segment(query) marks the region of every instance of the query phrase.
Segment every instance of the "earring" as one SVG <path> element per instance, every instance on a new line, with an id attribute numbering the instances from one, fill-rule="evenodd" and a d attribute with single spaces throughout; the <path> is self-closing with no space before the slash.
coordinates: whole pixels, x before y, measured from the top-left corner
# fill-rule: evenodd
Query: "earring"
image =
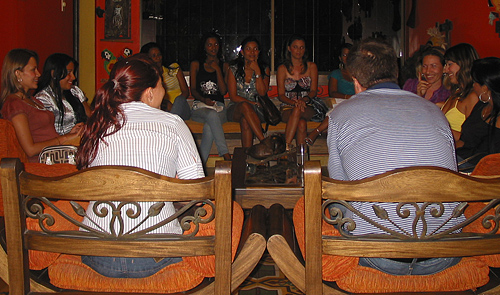
<path id="1" fill-rule="evenodd" d="M 23 80 L 22 79 L 22 78 L 19 78 L 17 79 L 20 84 Z"/>
<path id="2" fill-rule="evenodd" d="M 489 95 L 487 100 L 486 101 L 482 99 L 482 95 L 486 93 L 487 92 L 484 92 L 479 95 L 479 99 L 481 102 L 486 104 L 487 103 L 491 100 L 491 96 Z"/>

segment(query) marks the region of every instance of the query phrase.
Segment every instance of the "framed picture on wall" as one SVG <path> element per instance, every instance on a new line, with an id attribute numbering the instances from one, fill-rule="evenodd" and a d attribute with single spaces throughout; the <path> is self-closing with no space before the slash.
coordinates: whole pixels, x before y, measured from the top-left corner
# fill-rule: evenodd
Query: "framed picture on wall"
<path id="1" fill-rule="evenodd" d="M 105 32 L 104 37 L 106 40 L 127 39 L 131 39 L 131 0 L 106 0 L 105 17 Z"/>

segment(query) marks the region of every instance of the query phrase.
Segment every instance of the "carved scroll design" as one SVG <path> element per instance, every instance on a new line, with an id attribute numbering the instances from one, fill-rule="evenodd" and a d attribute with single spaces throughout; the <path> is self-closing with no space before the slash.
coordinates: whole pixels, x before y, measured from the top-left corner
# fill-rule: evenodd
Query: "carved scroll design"
<path id="1" fill-rule="evenodd" d="M 461 216 L 468 204 L 467 202 L 459 203 L 454 209 L 450 217 L 442 220 L 440 225 L 435 229 L 429 232 L 427 226 L 428 221 L 432 218 L 440 218 L 444 212 L 444 207 L 443 203 L 437 202 L 403 202 L 397 203 L 395 212 L 400 219 L 413 218 L 411 232 L 405 230 L 399 226 L 397 220 L 392 220 L 386 209 L 376 204 L 372 205 L 375 214 L 379 219 L 388 221 L 392 225 L 400 231 L 397 231 L 389 228 L 370 218 L 353 207 L 350 201 L 336 200 L 327 199 L 322 206 L 322 212 L 323 220 L 329 224 L 334 225 L 343 237 L 353 238 L 354 239 L 362 237 L 373 237 L 385 239 L 413 240 L 431 240 L 471 235 L 471 233 L 458 233 L 461 229 L 482 217 L 481 222 L 484 229 L 488 231 L 483 235 L 492 235 L 497 233 L 499 228 L 500 214 L 500 199 L 494 199 L 484 205 L 483 208 L 473 215 L 445 230 L 438 231 L 453 218 Z M 353 218 L 345 216 L 341 206 L 345 207 L 348 211 L 352 212 L 352 216 L 357 216 L 364 221 L 385 232 L 384 234 L 359 235 L 354 236 L 349 233 L 356 229 L 356 223 Z M 485 214 L 494 207 L 494 215 Z M 418 224 L 421 224 L 421 233 L 418 235 Z M 425 214 L 427 209 L 430 214 Z M 325 213 L 329 210 L 330 214 Z"/>
<path id="2" fill-rule="evenodd" d="M 89 226 L 74 218 L 60 208 L 52 201 L 44 197 L 27 196 L 23 201 L 22 208 L 27 217 L 38 220 L 38 224 L 42 232 L 51 236 L 60 235 L 70 235 L 84 237 L 131 240 L 166 238 L 187 238 L 195 236 L 199 230 L 200 224 L 208 223 L 215 218 L 215 204 L 210 200 L 198 200 L 192 201 L 183 206 L 172 215 L 152 226 L 136 231 L 134 231 L 148 220 L 158 215 L 165 206 L 165 202 L 157 202 L 153 203 L 147 208 L 141 208 L 141 204 L 137 202 L 103 201 L 96 201 L 92 207 L 93 212 L 98 218 L 111 217 L 109 224 L 109 230 L 104 229 L 86 213 L 86 209 L 78 203 L 74 201 L 69 201 L 74 212 L 79 216 L 83 218 L 87 218 L 93 226 Z M 181 216 L 180 225 L 184 231 L 194 228 L 191 233 L 183 235 L 175 234 L 152 234 L 153 231 L 165 225 Z M 49 228 L 56 224 L 56 216 L 60 216 L 69 222 L 84 230 L 68 230 L 54 231 Z M 127 231 L 124 230 L 124 217 L 131 219 L 136 220 L 136 225 Z M 207 211 L 202 205 L 208 205 L 212 209 L 211 214 L 207 216 Z M 138 220 L 143 210 L 147 210 L 147 213 L 142 220 Z M 51 208 L 54 212 L 54 216 L 46 212 L 45 208 Z M 131 206 L 124 212 L 125 216 L 121 215 L 123 206 Z M 117 224 L 118 231 L 114 230 Z"/>

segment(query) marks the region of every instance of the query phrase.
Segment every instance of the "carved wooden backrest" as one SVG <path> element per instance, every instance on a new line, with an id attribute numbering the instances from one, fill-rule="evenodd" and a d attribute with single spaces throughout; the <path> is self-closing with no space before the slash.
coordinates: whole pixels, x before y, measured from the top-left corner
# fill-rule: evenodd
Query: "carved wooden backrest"
<path id="1" fill-rule="evenodd" d="M 398 169 L 365 179 L 356 181 L 338 181 L 321 176 L 320 162 L 312 161 L 306 163 L 304 170 L 305 186 L 305 202 L 306 280 L 310 294 L 321 294 L 321 254 L 363 257 L 405 258 L 458 257 L 500 253 L 500 236 L 498 232 L 500 213 L 500 177 L 472 177 L 438 167 L 413 167 Z M 395 213 L 401 219 L 411 219 L 411 230 L 396 230 L 392 227 L 385 226 L 379 220 L 384 220 L 390 223 L 398 223 L 390 218 L 391 212 L 377 205 L 371 206 L 378 220 L 371 219 L 353 206 L 351 202 L 393 202 Z M 435 218 L 440 218 L 444 208 L 443 203 L 455 202 L 456 206 L 449 216 L 456 217 L 462 215 L 470 203 L 482 204 L 482 208 L 467 218 L 461 217 L 461 221 L 446 229 L 438 226 L 439 230 L 427 230 L 426 224 Z M 384 233 L 358 236 L 350 235 L 349 231 L 357 227 L 356 220 L 371 224 Z M 322 236 L 321 231 L 322 220 L 337 227 L 341 237 Z M 460 230 L 475 221 L 483 226 L 480 234 Z M 351 213 L 346 214 L 336 208 L 333 215 L 327 214 L 333 203 L 345 206 Z"/>
<path id="2" fill-rule="evenodd" d="M 141 169 L 121 166 L 107 166 L 90 168 L 62 177 L 45 178 L 24 172 L 23 164 L 17 159 L 3 159 L 1 165 L 1 176 L 4 200 L 10 283 L 11 294 L 25 294 L 29 289 L 28 260 L 27 249 L 78 255 L 95 255 L 97 248 L 100 256 L 143 257 L 169 257 L 211 255 L 216 255 L 216 265 L 215 294 L 229 294 L 231 278 L 231 178 L 230 162 L 217 162 L 215 176 L 192 180 L 181 180 L 158 175 Z M 123 231 L 123 217 L 120 212 L 121 206 L 131 206 L 126 212 L 127 218 L 136 218 L 142 210 L 147 213 L 141 223 L 158 214 L 167 201 L 184 202 L 182 208 L 169 218 L 159 223 L 140 230 Z M 85 208 L 80 205 L 82 201 L 95 201 L 96 206 L 92 208 L 97 215 L 112 215 L 109 228 L 95 229 L 81 223 L 86 213 Z M 150 232 L 178 217 L 182 215 L 180 222 L 183 229 L 196 228 L 190 235 L 184 235 L 151 233 Z M 216 236 L 194 237 L 200 224 L 209 222 L 215 218 Z M 52 230 L 54 223 L 63 218 L 76 226 L 76 230 Z M 42 231 L 26 230 L 26 217 L 36 219 Z M 58 200 L 70 201 L 72 212 L 65 212 L 58 208 Z M 144 200 L 154 205 L 144 208 Z M 200 205 L 209 206 L 214 210 L 206 210 Z"/>

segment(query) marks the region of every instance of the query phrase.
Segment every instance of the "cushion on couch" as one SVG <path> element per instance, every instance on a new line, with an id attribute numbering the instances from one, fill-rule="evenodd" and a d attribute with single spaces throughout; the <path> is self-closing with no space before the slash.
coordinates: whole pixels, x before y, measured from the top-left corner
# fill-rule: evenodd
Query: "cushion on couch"
<path id="1" fill-rule="evenodd" d="M 179 292 L 191 289 L 195 287 L 201 283 L 205 277 L 213 277 L 215 273 L 215 256 L 183 257 L 183 261 L 168 266 L 151 276 L 144 278 L 111 278 L 103 276 L 99 274 L 89 267 L 81 262 L 81 256 L 66 255 L 62 255 L 53 262 L 49 267 L 49 275 L 51 283 L 57 287 L 69 289 L 76 289 L 85 291 L 114 292 L 120 291 L 127 292 L 138 292 L 161 293 Z M 238 204 L 233 202 L 232 251 L 233 259 L 239 244 L 243 223 L 243 211 Z M 201 225 L 197 236 L 213 235 L 215 228 L 215 219 L 209 223 Z M 209 209 L 206 214 L 212 214 Z M 70 276 L 66 275 L 69 273 L 73 274 Z M 204 208 L 211 208 L 208 205 Z"/>
<path id="2" fill-rule="evenodd" d="M 323 255 L 322 266 L 323 280 L 330 281 L 335 281 L 339 287 L 347 291 L 357 293 L 413 292 L 461 291 L 471 289 L 475 289 L 486 284 L 489 280 L 489 268 L 487 264 L 480 259 L 475 257 L 468 257 L 464 258 L 456 265 L 438 273 L 432 275 L 418 276 L 398 276 L 390 275 L 372 268 L 360 266 L 358 263 L 359 259 L 355 257 L 348 257 L 328 255 Z M 297 203 L 293 212 L 293 216 L 297 239 L 303 253 L 305 247 L 304 236 L 304 198 L 302 197 Z M 322 235 L 327 235 L 340 236 L 339 232 L 332 226 L 323 221 L 322 230 Z"/>

